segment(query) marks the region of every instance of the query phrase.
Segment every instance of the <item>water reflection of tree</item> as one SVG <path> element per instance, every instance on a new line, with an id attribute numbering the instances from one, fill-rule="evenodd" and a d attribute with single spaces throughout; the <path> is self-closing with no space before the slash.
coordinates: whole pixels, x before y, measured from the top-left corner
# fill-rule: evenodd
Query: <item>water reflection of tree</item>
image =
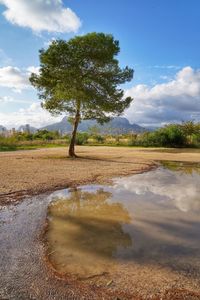
<path id="1" fill-rule="evenodd" d="M 105 259 L 112 258 L 118 248 L 123 249 L 131 246 L 132 242 L 129 234 L 124 232 L 122 226 L 125 223 L 129 223 L 131 220 L 127 210 L 119 203 L 113 203 L 107 199 L 112 195 L 108 192 L 100 189 L 95 192 L 88 192 L 78 189 L 74 189 L 67 198 L 59 198 L 57 201 L 53 202 L 49 208 L 49 231 L 47 235 L 51 248 L 51 251 L 59 251 L 60 247 L 69 254 L 70 251 L 81 257 L 92 255 L 99 258 Z"/>
<path id="2" fill-rule="evenodd" d="M 191 175 L 194 173 L 200 174 L 200 164 L 198 163 L 183 162 L 167 161 L 163 161 L 162 164 L 163 166 L 172 171 L 178 171 L 182 173 L 182 174 Z"/>

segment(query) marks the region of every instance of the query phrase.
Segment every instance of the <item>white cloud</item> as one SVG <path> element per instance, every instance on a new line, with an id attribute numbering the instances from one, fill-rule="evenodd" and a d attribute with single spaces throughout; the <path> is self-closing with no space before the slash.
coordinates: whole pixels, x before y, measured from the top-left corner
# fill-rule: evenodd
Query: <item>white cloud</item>
<path id="1" fill-rule="evenodd" d="M 61 120 L 61 117 L 53 117 L 49 112 L 45 110 L 41 107 L 40 103 L 33 103 L 26 109 L 22 108 L 15 112 L 8 113 L 4 113 L 0 112 L 0 119 L 1 125 L 2 125 L 8 128 L 14 127 L 17 128 L 21 125 L 24 124 L 29 124 L 34 127 L 39 128 L 49 124 L 57 122 Z"/>
<path id="2" fill-rule="evenodd" d="M 177 65 L 155 65 L 153 66 L 149 66 L 149 68 L 162 69 L 172 69 L 177 70 L 181 69 L 181 67 Z"/>
<path id="3" fill-rule="evenodd" d="M 0 68 L 0 86 L 3 87 L 10 88 L 14 91 L 16 92 L 20 92 L 25 89 L 31 88 L 30 82 L 29 81 L 29 77 L 32 72 L 38 74 L 39 70 L 39 67 L 37 67 L 31 66 L 24 70 L 22 70 L 16 67 L 11 66 L 8 66 Z"/>
<path id="4" fill-rule="evenodd" d="M 6 5 L 6 10 L 2 13 L 6 19 L 13 24 L 18 26 L 31 28 L 34 32 L 39 33 L 42 31 L 62 33 L 69 32 L 76 32 L 81 25 L 80 19 L 77 16 L 70 8 L 63 7 L 62 0 L 4 0 L 0 0 L 0 4 Z"/>
<path id="5" fill-rule="evenodd" d="M 0 69 L 0 86 L 10 88 L 15 90 L 16 91 L 20 91 L 23 89 L 27 89 L 29 86 L 30 85 L 28 79 L 27 73 L 22 71 L 18 68 L 16 67 L 9 66 L 1 68 Z"/>
<path id="6" fill-rule="evenodd" d="M 196 121 L 200 121 L 200 70 L 195 70 L 188 66 L 179 71 L 176 75 L 174 79 L 162 84 L 157 84 L 152 87 L 145 85 L 137 85 L 125 92 L 125 96 L 132 96 L 134 100 L 130 108 L 126 111 L 126 115 L 131 122 L 138 123 L 144 126 L 157 126 L 164 125 L 171 122 L 179 122 L 187 120 L 195 119 Z"/>
<path id="7" fill-rule="evenodd" d="M 6 103 L 4 104 L 11 103 L 18 103 L 27 104 L 31 104 L 31 101 L 27 100 L 19 99 L 15 99 L 11 97 L 7 96 L 6 96 L 1 97 L 0 95 L 0 103 Z"/>
<path id="8" fill-rule="evenodd" d="M 114 188 L 119 191 L 126 192 L 134 193 L 140 197 L 140 196 L 147 199 L 151 196 L 154 200 L 158 199 L 158 196 L 162 197 L 161 201 L 171 200 L 171 203 L 177 207 L 180 211 L 186 212 L 192 210 L 196 211 L 196 210 L 200 209 L 200 203 L 199 198 L 200 188 L 197 174 L 193 173 L 193 181 L 188 179 L 188 175 L 183 173 L 179 174 L 168 170 L 157 169 L 156 171 L 140 174 L 133 177 L 121 178 L 115 180 L 114 183 L 115 183 Z"/>

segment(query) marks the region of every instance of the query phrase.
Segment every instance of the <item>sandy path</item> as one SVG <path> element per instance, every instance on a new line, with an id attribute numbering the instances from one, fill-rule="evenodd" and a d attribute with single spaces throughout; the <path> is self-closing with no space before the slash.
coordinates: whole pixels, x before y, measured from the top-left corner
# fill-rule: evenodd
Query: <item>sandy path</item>
<path id="1" fill-rule="evenodd" d="M 107 181 L 114 176 L 126 175 L 141 172 L 150 169 L 155 165 L 155 161 L 164 160 L 191 161 L 200 162 L 200 152 L 197 150 L 193 152 L 186 150 L 176 150 L 170 149 L 166 150 L 149 148 L 144 149 L 140 148 L 116 147 L 95 147 L 79 146 L 76 153 L 81 157 L 78 159 L 70 159 L 66 157 L 66 153 L 67 149 L 65 147 L 61 148 L 45 149 L 24 151 L 12 152 L 0 152 L 0 204 L 20 199 L 25 194 L 37 194 L 46 191 L 88 183 L 102 183 Z"/>

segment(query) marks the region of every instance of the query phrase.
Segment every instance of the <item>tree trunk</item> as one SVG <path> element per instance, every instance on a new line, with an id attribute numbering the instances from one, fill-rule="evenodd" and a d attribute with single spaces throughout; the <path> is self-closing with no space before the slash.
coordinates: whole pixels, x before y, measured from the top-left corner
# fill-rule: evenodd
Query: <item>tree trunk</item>
<path id="1" fill-rule="evenodd" d="M 69 148 L 69 153 L 68 151 L 69 157 L 73 157 L 73 158 L 77 157 L 75 153 L 75 143 L 77 130 L 80 118 L 80 111 L 77 109 L 74 122 L 72 134 Z"/>

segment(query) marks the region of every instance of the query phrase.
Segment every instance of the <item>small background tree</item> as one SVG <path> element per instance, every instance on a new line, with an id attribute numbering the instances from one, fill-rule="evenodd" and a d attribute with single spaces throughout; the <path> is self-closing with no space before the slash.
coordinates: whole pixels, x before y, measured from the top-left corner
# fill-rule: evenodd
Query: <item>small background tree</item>
<path id="1" fill-rule="evenodd" d="M 116 57 L 120 50 L 118 41 L 114 40 L 113 36 L 101 33 L 91 33 L 84 36 L 78 36 L 67 41 L 61 40 L 53 41 L 49 48 L 40 50 L 40 69 L 39 74 L 31 74 L 30 80 L 33 86 L 37 88 L 39 92 L 39 96 L 42 101 L 42 106 L 53 114 L 63 113 L 67 113 L 73 123 L 73 129 L 69 149 L 69 157 L 75 157 L 75 146 L 76 134 L 79 122 L 84 119 L 95 119 L 101 124 L 110 120 L 110 118 L 116 115 L 120 115 L 130 104 L 133 98 L 129 97 L 125 98 L 123 90 L 119 88 L 119 85 L 131 80 L 133 76 L 133 70 L 127 67 L 120 68 L 119 63 Z"/>

